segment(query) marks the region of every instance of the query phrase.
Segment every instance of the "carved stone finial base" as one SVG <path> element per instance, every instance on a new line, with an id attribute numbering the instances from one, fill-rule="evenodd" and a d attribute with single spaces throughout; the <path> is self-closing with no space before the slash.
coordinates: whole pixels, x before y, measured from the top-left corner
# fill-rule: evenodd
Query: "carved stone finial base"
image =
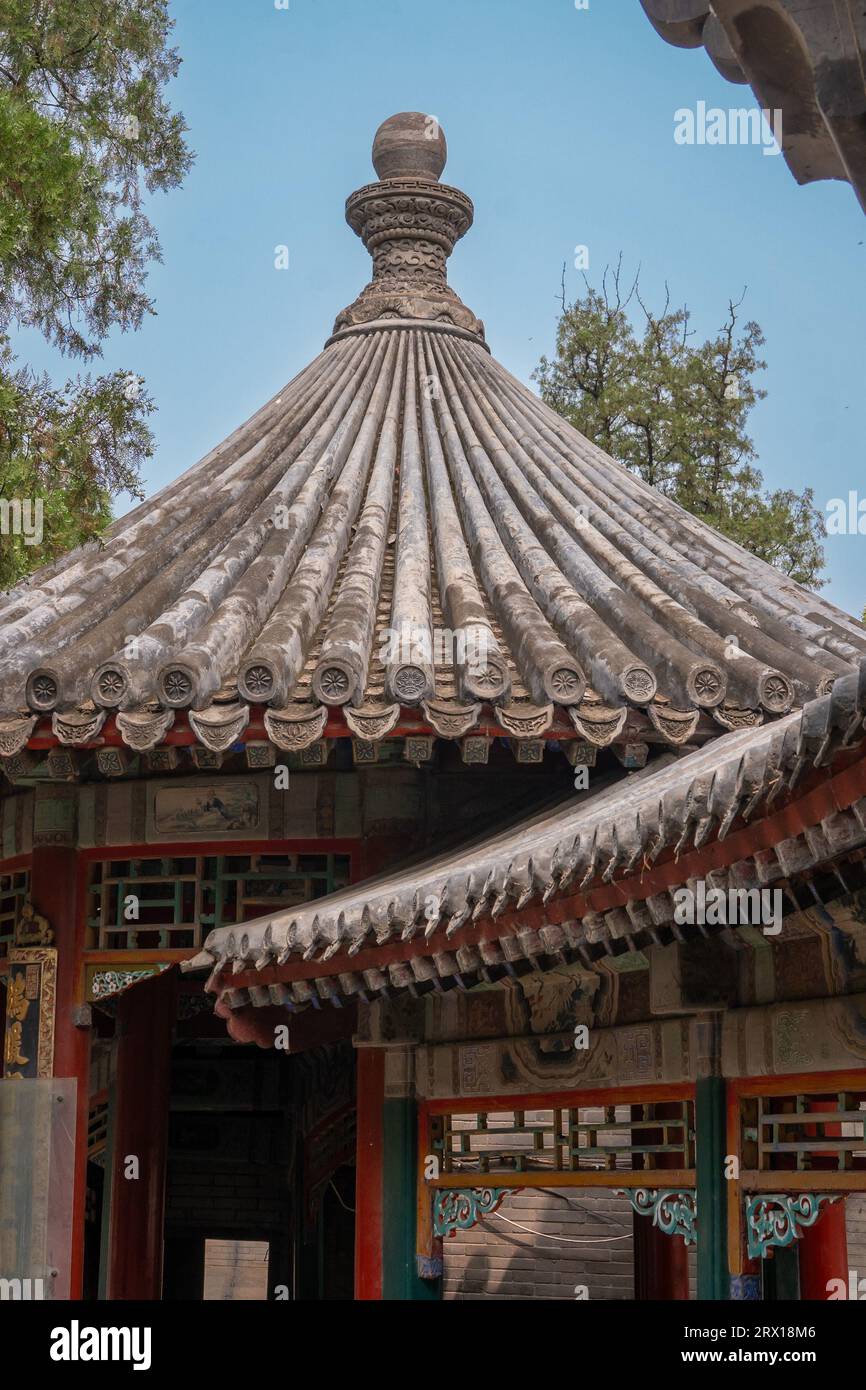
<path id="1" fill-rule="evenodd" d="M 373 257 L 373 278 L 354 302 L 336 318 L 334 333 L 373 321 L 396 319 L 436 322 L 467 330 L 484 342 L 484 325 L 447 284 L 447 261 L 457 241 L 470 229 L 474 215 L 473 203 L 464 193 L 437 180 L 445 164 L 446 148 L 444 136 L 433 118 L 407 112 L 384 123 L 377 134 L 373 157 L 381 180 L 358 189 L 347 200 L 346 219 Z"/>

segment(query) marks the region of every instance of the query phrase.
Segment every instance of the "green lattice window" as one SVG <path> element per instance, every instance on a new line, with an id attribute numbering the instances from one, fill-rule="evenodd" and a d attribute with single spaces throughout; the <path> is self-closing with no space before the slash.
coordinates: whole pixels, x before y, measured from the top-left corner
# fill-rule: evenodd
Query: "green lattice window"
<path id="1" fill-rule="evenodd" d="M 776 1096 L 762 1096 L 741 1099 L 742 1166 L 751 1171 L 828 1171 L 851 1172 L 866 1171 L 866 1092 L 843 1091 Z"/>
<path id="2" fill-rule="evenodd" d="M 185 857 L 166 856 L 93 862 L 90 867 L 87 914 L 88 949 L 185 949 L 197 947 L 214 927 L 247 921 L 271 911 L 303 903 L 335 891 L 349 882 L 350 862 L 346 854 L 262 853 L 258 854 Z"/>
<path id="3" fill-rule="evenodd" d="M 5 958 L 13 942 L 14 925 L 29 890 L 30 877 L 29 870 L 21 869 L 12 872 L 0 873 L 0 958 Z"/>
<path id="4" fill-rule="evenodd" d="M 652 1104 L 560 1108 L 548 1110 L 478 1111 L 431 1115 L 432 1150 L 441 1156 L 442 1173 L 501 1174 L 539 1172 L 573 1172 L 579 1170 L 650 1170 L 661 1166 L 658 1159 L 686 1170 L 694 1167 L 694 1119 L 692 1102 L 684 1100 L 673 1105 L 669 1102 L 658 1109 Z"/>

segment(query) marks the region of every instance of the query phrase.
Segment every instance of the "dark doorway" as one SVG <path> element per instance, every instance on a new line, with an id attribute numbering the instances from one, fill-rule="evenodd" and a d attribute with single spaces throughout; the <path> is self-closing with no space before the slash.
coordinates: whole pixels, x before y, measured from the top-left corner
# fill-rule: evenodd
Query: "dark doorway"
<path id="1" fill-rule="evenodd" d="M 354 1054 L 350 1044 L 318 1048 L 297 1055 L 224 1041 L 204 1040 L 177 1044 L 173 1050 L 166 1197 L 163 1299 L 171 1301 L 213 1299 L 351 1299 L 353 1292 L 354 1207 Z"/>

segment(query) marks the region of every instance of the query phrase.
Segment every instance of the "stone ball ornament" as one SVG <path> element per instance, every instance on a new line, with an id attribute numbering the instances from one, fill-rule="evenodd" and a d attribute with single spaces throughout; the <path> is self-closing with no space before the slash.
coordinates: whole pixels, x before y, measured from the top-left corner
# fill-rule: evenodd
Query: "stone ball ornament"
<path id="1" fill-rule="evenodd" d="M 445 167 L 447 156 L 447 146 L 445 137 L 435 117 L 417 112 L 404 112 L 392 116 L 381 124 L 374 138 L 372 154 L 373 165 L 380 180 L 411 179 L 420 178 L 438 182 Z"/>

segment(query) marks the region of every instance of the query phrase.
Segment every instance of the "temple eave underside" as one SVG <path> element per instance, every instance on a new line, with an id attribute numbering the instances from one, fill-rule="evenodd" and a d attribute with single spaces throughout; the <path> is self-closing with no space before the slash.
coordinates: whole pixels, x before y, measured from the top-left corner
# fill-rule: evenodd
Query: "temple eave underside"
<path id="1" fill-rule="evenodd" d="M 702 48 L 721 75 L 730 82 L 751 87 L 761 108 L 774 126 L 784 158 L 799 184 L 825 179 L 838 179 L 850 182 L 862 206 L 866 209 L 866 165 L 862 136 L 866 102 L 864 59 L 866 52 L 866 17 L 857 5 L 840 5 L 824 0 L 713 0 L 640 0 L 649 19 L 662 38 L 678 48 Z"/>
<path id="2" fill-rule="evenodd" d="M 725 894 L 779 889 L 789 911 L 801 908 L 800 887 L 816 901 L 814 881 L 823 875 L 845 893 L 861 882 L 866 835 L 866 766 L 863 761 L 866 662 L 858 673 L 837 683 L 832 693 L 772 726 L 727 735 L 720 743 L 659 764 L 499 835 L 310 905 L 212 933 L 188 968 L 210 970 L 208 988 L 230 1007 L 321 1004 L 355 996 L 366 1001 L 396 990 L 465 989 L 509 973 L 575 961 L 582 964 L 684 939 L 677 917 L 677 889 L 703 880 Z"/>

